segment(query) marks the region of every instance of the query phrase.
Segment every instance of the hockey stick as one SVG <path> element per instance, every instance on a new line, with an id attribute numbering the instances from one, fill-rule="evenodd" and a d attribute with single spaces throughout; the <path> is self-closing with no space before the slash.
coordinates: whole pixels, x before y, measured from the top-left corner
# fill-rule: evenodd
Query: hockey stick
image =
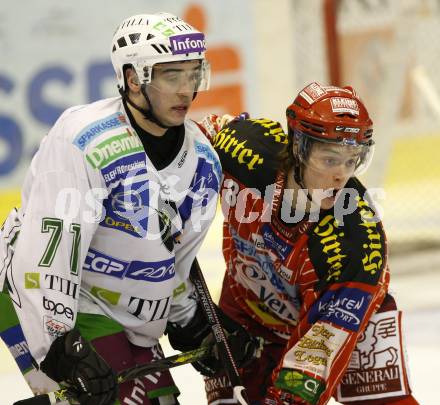
<path id="1" fill-rule="evenodd" d="M 131 368 L 124 370 L 117 374 L 117 382 L 119 384 L 157 372 L 163 371 L 168 369 L 200 360 L 210 355 L 211 347 L 210 345 L 200 347 L 200 348 L 164 358 L 147 364 L 135 366 Z M 78 403 L 75 397 L 75 393 L 68 387 L 61 387 L 59 390 L 15 402 L 13 405 L 51 405 L 58 404 L 63 401 L 68 401 L 69 403 L 76 404 Z"/>
<path id="2" fill-rule="evenodd" d="M 200 299 L 205 316 L 208 322 L 211 327 L 215 342 L 219 350 L 226 373 L 233 387 L 234 396 L 240 405 L 248 405 L 250 403 L 240 377 L 239 373 L 224 332 L 219 320 L 212 298 L 210 294 L 200 267 L 196 257 L 190 269 L 190 278 L 195 287 Z"/>

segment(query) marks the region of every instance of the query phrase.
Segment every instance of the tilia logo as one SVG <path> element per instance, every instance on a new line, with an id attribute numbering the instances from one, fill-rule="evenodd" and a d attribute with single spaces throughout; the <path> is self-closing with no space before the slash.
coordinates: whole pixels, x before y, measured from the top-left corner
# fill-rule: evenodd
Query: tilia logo
<path id="1" fill-rule="evenodd" d="M 79 291 L 78 284 L 72 281 L 52 274 L 45 275 L 45 281 L 46 283 L 45 287 L 51 290 L 57 291 L 65 295 L 70 296 L 77 299 L 77 292 Z"/>
<path id="2" fill-rule="evenodd" d="M 155 320 L 165 319 L 168 315 L 171 303 L 171 297 L 167 297 L 158 299 L 145 299 L 137 297 L 131 297 L 129 301 L 128 312 L 140 319 L 147 321 L 145 322 L 157 321 Z"/>
<path id="3" fill-rule="evenodd" d="M 92 167 L 100 169 L 123 156 L 131 154 L 136 152 L 140 152 L 144 150 L 142 144 L 137 136 L 134 136 L 128 132 L 123 134 L 115 136 L 103 142 L 95 147 L 86 157 L 88 161 L 92 166 Z"/>

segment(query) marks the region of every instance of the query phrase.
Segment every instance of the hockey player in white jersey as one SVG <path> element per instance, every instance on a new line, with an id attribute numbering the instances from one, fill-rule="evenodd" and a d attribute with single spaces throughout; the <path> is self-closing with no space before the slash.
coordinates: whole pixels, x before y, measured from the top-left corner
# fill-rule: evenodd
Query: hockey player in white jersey
<path id="1" fill-rule="evenodd" d="M 151 15 L 137 15 L 124 20 L 117 29 L 112 42 L 111 57 L 118 81 L 120 96 L 68 109 L 60 117 L 43 141 L 28 171 L 23 188 L 21 209 L 12 211 L 1 230 L 0 295 L 0 333 L 34 392 L 49 391 L 63 381 L 75 387 L 80 404 L 95 405 L 118 403 L 137 404 L 176 404 L 178 391 L 168 371 L 116 386 L 115 372 L 162 357 L 158 341 L 168 324 L 170 339 L 177 347 L 197 346 L 210 334 L 189 278 L 190 268 L 214 214 L 222 173 L 217 155 L 197 125 L 185 117 L 197 92 L 208 89 L 210 68 L 205 58 L 205 35 L 174 15 L 161 13 Z M 252 345 L 246 345 L 247 334 L 240 326 L 231 324 L 229 333 L 239 335 L 244 348 L 238 348 L 241 355 L 252 351 Z"/>

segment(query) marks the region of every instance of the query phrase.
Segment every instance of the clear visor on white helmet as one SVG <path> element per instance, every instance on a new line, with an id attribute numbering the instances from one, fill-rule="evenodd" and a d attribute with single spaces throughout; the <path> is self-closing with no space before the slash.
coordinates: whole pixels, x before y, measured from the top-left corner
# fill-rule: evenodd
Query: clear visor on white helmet
<path id="1" fill-rule="evenodd" d="M 329 141 L 306 134 L 299 130 L 294 130 L 294 153 L 303 165 L 317 172 L 326 173 L 337 171 L 348 177 L 358 176 L 367 170 L 371 162 L 374 152 L 374 143 L 372 140 L 365 144 L 361 144 L 351 139 L 345 139 L 340 142 Z"/>
<path id="2" fill-rule="evenodd" d="M 143 78 L 142 82 L 148 86 L 153 88 L 162 93 L 169 94 L 193 93 L 208 90 L 210 83 L 210 64 L 204 59 L 189 60 L 154 64 L 154 66 L 149 66 L 141 61 L 134 64 L 134 67 L 139 77 Z"/>

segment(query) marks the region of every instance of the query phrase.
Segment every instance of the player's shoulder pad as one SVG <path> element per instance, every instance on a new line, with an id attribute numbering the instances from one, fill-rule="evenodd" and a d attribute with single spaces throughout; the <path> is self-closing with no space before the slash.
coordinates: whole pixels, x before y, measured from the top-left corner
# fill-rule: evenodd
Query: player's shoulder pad
<path id="1" fill-rule="evenodd" d="M 208 144 L 210 144 L 210 141 L 208 137 L 205 133 L 203 127 L 197 122 L 191 119 L 185 119 L 184 122 L 185 131 L 185 135 L 194 140 Z"/>
<path id="2" fill-rule="evenodd" d="M 115 98 L 100 100 L 90 104 L 72 107 L 65 111 L 60 118 L 57 124 L 60 130 L 61 136 L 68 140 L 81 150 L 84 151 L 88 145 L 92 142 L 102 138 L 102 136 L 109 133 L 118 132 L 122 133 L 125 128 L 129 127 L 129 123 L 124 115 L 120 101 L 116 96 Z"/>
<path id="3" fill-rule="evenodd" d="M 355 178 L 351 178 L 346 186 L 346 199 L 343 207 L 341 201 L 336 203 L 333 209 L 322 212 L 317 223 L 310 228 L 308 245 L 310 259 L 320 279 L 317 289 L 321 290 L 330 284 L 353 281 L 376 286 L 387 263 L 386 239 L 382 224 L 371 199 L 365 187 Z"/>
<path id="4" fill-rule="evenodd" d="M 226 126 L 212 139 L 212 143 L 220 158 L 224 174 L 233 176 L 248 187 L 257 188 L 264 192 L 266 185 L 271 184 L 275 181 L 276 174 L 279 166 L 279 154 L 288 142 L 287 136 L 279 123 L 268 119 L 250 119 L 233 121 Z"/>

